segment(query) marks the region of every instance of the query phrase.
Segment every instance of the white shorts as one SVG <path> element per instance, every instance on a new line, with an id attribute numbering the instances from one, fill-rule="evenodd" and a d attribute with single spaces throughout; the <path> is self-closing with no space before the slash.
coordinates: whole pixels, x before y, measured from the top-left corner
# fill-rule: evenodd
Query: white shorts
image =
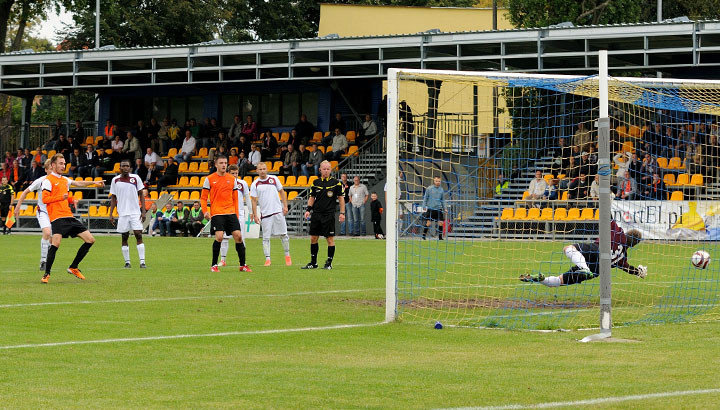
<path id="1" fill-rule="evenodd" d="M 273 235 L 283 235 L 287 234 L 287 229 L 286 220 L 282 212 L 270 216 L 262 219 L 261 220 L 262 235 L 263 239 L 269 239 Z"/>
<path id="2" fill-rule="evenodd" d="M 36 211 L 36 216 L 39 223 L 40 229 L 51 228 L 51 225 L 48 214 L 45 212 Z"/>
<path id="3" fill-rule="evenodd" d="M 240 212 L 238 218 L 241 229 L 241 231 L 243 234 L 243 242 L 244 240 L 244 234 L 246 219 L 245 221 L 245 216 L 244 212 Z M 225 233 L 223 237 L 225 238 L 223 239 L 228 239 L 232 237 L 232 235 L 227 235 L 227 233 Z"/>
<path id="4" fill-rule="evenodd" d="M 117 227 L 116 231 L 119 233 L 126 233 L 132 230 L 143 231 L 143 225 L 139 215 L 126 215 L 124 216 L 119 216 L 117 223 Z"/>

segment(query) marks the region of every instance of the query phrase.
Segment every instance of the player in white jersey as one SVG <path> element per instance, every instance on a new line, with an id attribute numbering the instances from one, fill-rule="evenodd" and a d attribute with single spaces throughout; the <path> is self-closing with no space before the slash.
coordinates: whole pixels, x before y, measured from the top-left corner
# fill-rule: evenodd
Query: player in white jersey
<path id="1" fill-rule="evenodd" d="M 42 232 L 41 245 L 40 270 L 44 272 L 47 257 L 47 253 L 50 245 L 51 231 L 51 226 L 45 203 L 42 200 L 42 184 L 46 177 L 47 176 L 42 176 L 29 185 L 22 193 L 17 202 L 14 212 L 15 217 L 17 221 L 21 208 L 21 206 L 27 195 L 31 192 L 37 192 L 37 204 L 36 217 Z M 46 160 L 44 165 L 46 174 L 48 172 L 51 163 L 50 159 Z"/>
<path id="2" fill-rule="evenodd" d="M 126 159 L 120 162 L 120 174 L 113 178 L 110 187 L 110 220 L 113 225 L 117 224 L 112 214 L 116 207 L 118 212 L 117 232 L 121 233 L 122 245 L 121 249 L 125 262 L 125 268 L 131 268 L 128 240 L 131 229 L 137 241 L 137 249 L 141 268 L 146 268 L 145 259 L 145 248 L 142 237 L 143 223 L 146 217 L 145 202 L 143 191 L 145 187 L 141 179 L 138 175 L 130 173 L 131 167 L 130 161 Z"/>
<path id="3" fill-rule="evenodd" d="M 238 213 L 238 218 L 241 229 L 246 224 L 245 205 L 246 203 L 248 210 L 252 209 L 252 205 L 249 188 L 246 182 L 242 179 L 238 179 Z M 221 259 L 219 265 L 222 266 L 226 266 L 226 258 L 229 247 L 229 238 L 233 237 L 225 234 L 221 245 L 220 255 Z M 228 166 L 228 173 L 237 178 L 239 174 L 239 167 L 234 164 Z M 243 235 L 242 243 L 245 243 L 245 236 Z"/>
<path id="4" fill-rule="evenodd" d="M 284 250 L 286 265 L 291 266 L 292 264 L 289 247 L 289 240 L 285 216 L 288 212 L 287 197 L 282 185 L 276 176 L 268 176 L 267 166 L 264 162 L 260 162 L 257 166 L 256 170 L 258 174 L 258 178 L 251 184 L 250 190 L 250 194 L 252 201 L 252 211 L 254 220 L 261 226 L 263 238 L 263 249 L 266 260 L 264 266 L 271 266 L 270 253 L 270 239 L 272 235 L 280 235 Z"/>

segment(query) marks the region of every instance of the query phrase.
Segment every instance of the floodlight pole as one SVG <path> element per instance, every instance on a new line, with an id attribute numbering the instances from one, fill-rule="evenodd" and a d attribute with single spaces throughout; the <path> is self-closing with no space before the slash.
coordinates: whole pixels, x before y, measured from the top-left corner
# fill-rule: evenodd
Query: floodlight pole
<path id="1" fill-rule="evenodd" d="M 96 0 L 96 5 L 95 38 L 95 48 L 99 49 L 100 47 L 100 0 Z"/>
<path id="2" fill-rule="evenodd" d="M 610 123 L 608 101 L 608 50 L 599 50 L 599 104 L 598 133 L 599 156 L 598 161 L 599 190 L 599 258 L 600 294 L 600 333 L 582 338 L 582 342 L 605 339 L 611 337 L 611 242 L 610 222 L 611 218 L 611 198 L 610 182 L 612 170 L 610 162 Z"/>
<path id="3" fill-rule="evenodd" d="M 390 68 L 388 72 L 387 115 L 387 123 L 386 136 L 387 140 L 386 161 L 387 166 L 386 195 L 386 254 L 386 310 L 385 321 L 390 322 L 396 320 L 397 310 L 397 237 L 399 229 L 397 221 L 398 201 L 398 159 L 399 124 L 398 77 L 398 70 Z"/>

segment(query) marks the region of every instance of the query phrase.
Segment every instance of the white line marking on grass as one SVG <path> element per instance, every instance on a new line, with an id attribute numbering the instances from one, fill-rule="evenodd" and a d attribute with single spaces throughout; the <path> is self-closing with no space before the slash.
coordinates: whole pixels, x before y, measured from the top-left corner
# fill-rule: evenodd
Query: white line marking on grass
<path id="1" fill-rule="evenodd" d="M 386 322 L 377 322 L 375 323 L 353 324 L 347 324 L 298 328 L 274 329 L 247 331 L 242 331 L 224 332 L 201 334 L 188 334 L 157 336 L 126 338 L 119 338 L 94 340 L 74 341 L 30 344 L 10 345 L 0 346 L 0 350 L 18 349 L 75 345 L 120 343 L 165 340 L 175 339 L 198 338 L 219 337 L 249 335 L 258 335 L 288 333 L 306 332 L 345 329 L 378 326 Z"/>
<path id="2" fill-rule="evenodd" d="M 0 309 L 19 307 L 65 305 L 101 304 L 122 303 L 162 302 L 169 301 L 197 300 L 212 299 L 228 299 L 251 298 L 274 297 L 286 297 L 316 295 L 331 294 L 354 293 L 369 291 L 383 291 L 385 288 L 376 288 L 374 289 L 353 289 L 337 290 L 317 291 L 297 292 L 282 294 L 259 294 L 237 295 L 218 295 L 157 298 L 123 299 L 99 300 L 69 301 L 43 302 L 8 304 L 0 305 Z"/>
<path id="3" fill-rule="evenodd" d="M 570 407 L 596 405 L 642 400 L 661 398 L 684 396 L 707 394 L 715 394 L 720 393 L 720 388 L 713 389 L 691 390 L 634 395 L 610 397 L 583 400 L 562 402 L 551 402 L 525 405 L 521 404 L 515 404 L 499 406 L 481 407 L 473 407 L 457 408 L 457 410 L 462 409 L 493 410 L 530 409 L 536 409 L 562 407 Z"/>

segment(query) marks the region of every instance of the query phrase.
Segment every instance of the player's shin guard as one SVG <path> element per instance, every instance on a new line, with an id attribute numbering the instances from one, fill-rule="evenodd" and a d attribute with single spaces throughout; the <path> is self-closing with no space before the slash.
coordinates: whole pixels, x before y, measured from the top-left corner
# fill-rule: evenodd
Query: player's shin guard
<path id="1" fill-rule="evenodd" d="M 220 252 L 220 256 L 221 260 L 225 260 L 228 252 L 229 246 L 229 242 L 227 238 L 224 238 L 221 243 Z"/>
<path id="2" fill-rule="evenodd" d="M 40 261 L 43 262 L 47 261 L 48 250 L 50 246 L 50 242 L 49 240 L 41 239 L 41 257 Z"/>
<path id="3" fill-rule="evenodd" d="M 47 255 L 45 272 L 48 276 L 50 274 L 52 266 L 54 262 L 55 256 L 58 249 L 59 248 L 53 245 L 50 245 Z"/>
<path id="4" fill-rule="evenodd" d="M 579 284 L 586 280 L 592 279 L 597 276 L 591 273 L 584 272 L 576 270 L 570 270 L 562 275 L 562 283 L 565 285 Z"/>
<path id="5" fill-rule="evenodd" d="M 286 256 L 290 255 L 290 250 L 289 237 L 286 232 L 281 238 L 281 241 L 283 246 L 284 252 Z"/>
<path id="6" fill-rule="evenodd" d="M 221 247 L 221 243 L 216 240 L 214 242 L 213 240 L 212 253 L 212 262 L 211 266 L 213 266 L 217 265 L 218 261 L 218 259 Z"/>
<path id="7" fill-rule="evenodd" d="M 311 264 L 317 264 L 317 257 L 319 250 L 319 244 L 317 243 L 313 243 L 315 244 L 311 244 L 310 248 L 311 258 Z"/>
<path id="8" fill-rule="evenodd" d="M 333 260 L 335 252 L 335 247 L 334 245 L 332 246 L 328 246 L 328 258 L 329 260 Z"/>
<path id="9" fill-rule="evenodd" d="M 245 266 L 246 264 L 246 250 L 245 246 L 243 242 L 235 243 L 235 247 L 239 258 L 239 262 L 240 266 Z"/>
<path id="10" fill-rule="evenodd" d="M 547 277 L 540 282 L 542 284 L 549 287 L 558 287 L 562 284 L 560 276 L 549 276 L 551 277 Z"/>
<path id="11" fill-rule="evenodd" d="M 139 259 L 141 264 L 145 263 L 145 247 L 144 243 L 140 243 L 142 244 L 137 244 L 137 248 Z"/>
<path id="12" fill-rule="evenodd" d="M 565 249 L 565 254 L 575 265 L 581 269 L 586 270 L 590 270 L 586 262 L 585 258 L 580 251 L 573 246 L 567 246 Z"/>
<path id="13" fill-rule="evenodd" d="M 70 266 L 71 269 L 77 269 L 79 264 L 84 258 L 93 244 L 91 243 L 83 243 L 79 249 L 78 250 L 75 258 Z"/>
<path id="14" fill-rule="evenodd" d="M 264 255 L 266 259 L 269 258 L 270 258 L 270 251 L 271 247 L 270 246 L 270 238 L 263 238 L 262 244 L 263 248 Z"/>
<path id="15" fill-rule="evenodd" d="M 124 259 L 125 263 L 130 263 L 130 257 L 129 246 L 122 246 L 121 249 Z"/>

